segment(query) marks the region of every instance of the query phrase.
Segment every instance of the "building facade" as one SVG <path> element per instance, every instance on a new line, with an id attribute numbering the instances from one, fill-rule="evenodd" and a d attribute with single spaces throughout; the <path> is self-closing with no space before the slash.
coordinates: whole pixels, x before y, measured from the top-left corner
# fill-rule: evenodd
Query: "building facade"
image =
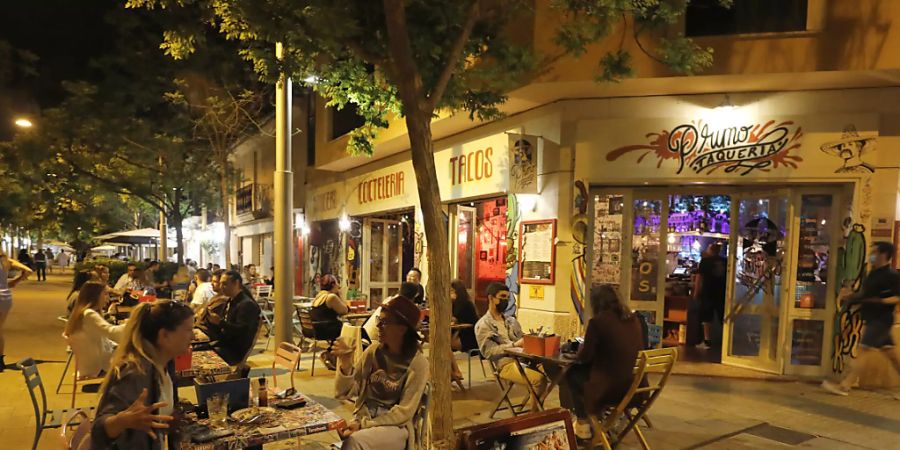
<path id="1" fill-rule="evenodd" d="M 848 359 L 856 356 L 861 323 L 858 315 L 840 311 L 839 290 L 857 290 L 866 271 L 865 254 L 870 242 L 896 240 L 900 157 L 900 5 L 878 1 L 836 2 L 810 0 L 781 2 L 751 19 L 742 20 L 745 2 L 736 1 L 734 26 L 709 23 L 709 17 L 693 9 L 672 31 L 694 35 L 699 45 L 714 48 L 714 66 L 697 77 L 676 76 L 628 43 L 637 77 L 614 84 L 595 83 L 595 60 L 618 42 L 592 47 L 582 59 L 561 58 L 539 78 L 509 93 L 504 119 L 487 123 L 471 122 L 465 114 L 443 114 L 434 120 L 435 160 L 450 238 L 451 270 L 482 303 L 487 283 L 503 280 L 517 297 L 517 315 L 526 330 L 544 326 L 567 338 L 581 333 L 588 317 L 591 287 L 613 283 L 652 326 L 651 338 L 660 345 L 685 345 L 697 340 L 690 283 L 705 248 L 717 242 L 725 255 L 726 301 L 718 362 L 772 373 L 819 377 L 842 371 Z M 405 271 L 414 266 L 426 271 L 425 242 L 404 125 L 398 120 L 380 135 L 371 159 L 346 154 L 347 137 L 317 133 L 315 170 L 310 175 L 307 201 L 311 231 L 305 248 L 306 280 L 313 283 L 317 274 L 338 273 L 350 296 L 365 295 L 373 305 L 395 292 Z M 549 52 L 554 44 L 550 25 L 557 20 L 545 1 L 536 1 L 532 21 L 516 25 L 531 34 L 535 50 Z M 886 368 L 867 384 L 898 384 L 884 361 L 874 361 Z M 330 114 L 319 104 L 316 127 L 327 129 Z"/>

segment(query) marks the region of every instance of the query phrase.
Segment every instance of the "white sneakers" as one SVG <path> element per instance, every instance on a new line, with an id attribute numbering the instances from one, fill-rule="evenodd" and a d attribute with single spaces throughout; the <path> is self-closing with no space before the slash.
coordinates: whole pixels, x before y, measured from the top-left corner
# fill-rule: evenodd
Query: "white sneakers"
<path id="1" fill-rule="evenodd" d="M 825 390 L 833 394 L 841 396 L 849 396 L 849 391 L 845 389 L 840 385 L 827 380 L 822 382 L 821 387 Z"/>

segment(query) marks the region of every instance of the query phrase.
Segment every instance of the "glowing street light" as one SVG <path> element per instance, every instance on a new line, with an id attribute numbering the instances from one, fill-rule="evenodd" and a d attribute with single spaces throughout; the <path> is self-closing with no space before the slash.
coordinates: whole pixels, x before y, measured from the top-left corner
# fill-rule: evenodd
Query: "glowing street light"
<path id="1" fill-rule="evenodd" d="M 30 128 L 34 125 L 33 124 L 29 119 L 25 118 L 19 118 L 14 121 L 15 125 L 21 128 Z"/>

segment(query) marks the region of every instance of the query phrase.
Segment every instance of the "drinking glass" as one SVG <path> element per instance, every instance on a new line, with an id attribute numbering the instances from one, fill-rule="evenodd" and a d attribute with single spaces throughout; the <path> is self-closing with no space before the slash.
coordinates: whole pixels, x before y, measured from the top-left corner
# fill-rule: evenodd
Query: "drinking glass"
<path id="1" fill-rule="evenodd" d="M 210 422 L 215 425 L 224 425 L 227 417 L 227 410 L 229 397 L 229 393 L 216 393 L 207 398 L 207 405 Z"/>

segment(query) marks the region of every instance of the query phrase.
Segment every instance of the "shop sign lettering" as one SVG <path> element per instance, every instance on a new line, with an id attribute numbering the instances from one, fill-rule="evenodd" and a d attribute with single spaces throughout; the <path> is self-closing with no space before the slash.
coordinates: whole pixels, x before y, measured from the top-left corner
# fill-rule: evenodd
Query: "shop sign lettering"
<path id="1" fill-rule="evenodd" d="M 358 200 L 359 204 L 364 204 L 393 198 L 404 194 L 405 190 L 405 175 L 404 171 L 399 171 L 372 178 L 361 181 L 358 186 Z"/>
<path id="2" fill-rule="evenodd" d="M 649 153 L 656 156 L 658 169 L 666 160 L 675 160 L 678 164 L 677 175 L 688 169 L 697 174 L 709 174 L 721 168 L 727 173 L 734 173 L 743 176 L 756 170 L 768 171 L 782 166 L 796 168 L 803 158 L 792 153 L 801 147 L 802 129 L 791 121 L 770 121 L 715 128 L 701 121 L 681 124 L 670 130 L 646 134 L 650 141 L 646 144 L 629 145 L 615 149 L 607 155 L 607 161 L 613 161 L 630 152 L 643 152 L 636 162 L 641 163 Z"/>
<path id="3" fill-rule="evenodd" d="M 337 208 L 337 194 L 336 190 L 332 190 L 323 193 L 315 194 L 312 200 L 312 208 L 313 212 L 319 212 L 332 210 Z"/>
<path id="4" fill-rule="evenodd" d="M 449 159 L 451 186 L 455 186 L 466 183 L 491 178 L 493 174 L 493 151 L 492 147 L 485 147 L 487 148 L 475 150 L 459 156 L 454 156 Z"/>

